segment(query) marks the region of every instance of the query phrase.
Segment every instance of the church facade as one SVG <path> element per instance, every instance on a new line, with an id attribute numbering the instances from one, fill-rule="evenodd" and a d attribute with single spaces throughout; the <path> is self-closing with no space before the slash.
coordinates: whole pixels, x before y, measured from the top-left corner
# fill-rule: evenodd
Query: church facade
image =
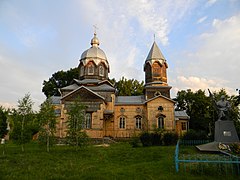
<path id="1" fill-rule="evenodd" d="M 83 122 L 83 127 L 90 138 L 102 138 L 106 136 L 116 138 L 126 138 L 131 137 L 143 131 L 153 131 L 157 129 L 163 129 L 167 131 L 174 131 L 181 134 L 188 130 L 188 117 L 185 112 L 174 112 L 174 106 L 175 102 L 170 98 L 170 92 L 171 86 L 168 85 L 167 78 L 167 70 L 168 66 L 167 62 L 155 41 L 154 42 L 144 63 L 145 81 L 144 90 L 144 94 L 139 96 L 118 96 L 114 87 L 110 82 L 108 76 L 111 69 L 104 51 L 99 46 L 99 40 L 94 32 L 94 36 L 91 40 L 91 47 L 82 53 L 79 63 L 79 79 L 73 79 L 73 83 L 70 85 L 60 89 L 61 97 L 52 97 L 58 117 L 57 126 L 57 136 L 62 138 L 66 136 L 68 113 L 68 107 L 76 98 L 80 98 L 82 104 L 86 106 L 84 124 Z"/>

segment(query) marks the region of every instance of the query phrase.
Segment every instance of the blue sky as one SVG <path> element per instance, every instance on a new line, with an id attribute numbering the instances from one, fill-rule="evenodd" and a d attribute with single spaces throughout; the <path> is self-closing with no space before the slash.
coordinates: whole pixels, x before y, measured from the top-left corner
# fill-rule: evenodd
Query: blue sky
<path id="1" fill-rule="evenodd" d="M 209 87 L 212 91 L 224 88 L 230 94 L 237 94 L 236 88 L 240 88 L 239 78 L 240 74 L 240 0 L 234 0 L 113 0 L 71 0 L 67 1 L 61 0 L 0 0 L 0 106 L 15 107 L 18 99 L 22 98 L 26 93 L 30 93 L 36 109 L 46 99 L 41 91 L 43 80 L 47 80 L 56 71 L 69 69 L 77 66 L 82 52 L 90 47 L 90 43 L 94 30 L 93 25 L 98 26 L 97 35 L 100 41 L 100 48 L 104 50 L 110 64 L 110 78 L 118 79 L 123 76 L 140 80 L 144 80 L 143 65 L 153 42 L 155 33 L 157 43 L 168 62 L 168 84 L 172 86 L 171 95 L 175 96 L 178 90 L 192 89 L 194 91 L 201 89 L 205 90 Z"/>

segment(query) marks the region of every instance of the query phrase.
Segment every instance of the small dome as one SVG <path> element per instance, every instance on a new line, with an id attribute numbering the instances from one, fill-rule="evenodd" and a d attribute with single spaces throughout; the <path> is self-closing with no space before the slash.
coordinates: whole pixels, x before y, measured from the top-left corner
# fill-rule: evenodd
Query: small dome
<path id="1" fill-rule="evenodd" d="M 99 45 L 99 41 L 97 37 L 96 38 L 96 33 L 94 33 L 94 36 L 91 41 L 91 45 L 94 46 L 98 47 Z"/>

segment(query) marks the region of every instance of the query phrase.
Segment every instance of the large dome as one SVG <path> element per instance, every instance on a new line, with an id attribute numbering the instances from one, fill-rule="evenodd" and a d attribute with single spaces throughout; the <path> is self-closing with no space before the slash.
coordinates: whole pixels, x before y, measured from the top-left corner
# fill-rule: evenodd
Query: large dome
<path id="1" fill-rule="evenodd" d="M 94 46 L 90 48 L 82 53 L 81 58 L 81 59 L 92 58 L 99 58 L 105 60 L 107 60 L 106 56 L 103 50 L 98 47 L 94 47 Z"/>
<path id="2" fill-rule="evenodd" d="M 94 37 L 92 38 L 91 43 L 92 47 L 91 47 L 82 53 L 81 58 L 81 60 L 89 58 L 95 58 L 93 59 L 98 58 L 103 60 L 107 60 L 107 58 L 103 50 L 98 47 L 99 45 L 99 41 L 97 37 L 96 38 L 96 33 L 94 33 Z"/>

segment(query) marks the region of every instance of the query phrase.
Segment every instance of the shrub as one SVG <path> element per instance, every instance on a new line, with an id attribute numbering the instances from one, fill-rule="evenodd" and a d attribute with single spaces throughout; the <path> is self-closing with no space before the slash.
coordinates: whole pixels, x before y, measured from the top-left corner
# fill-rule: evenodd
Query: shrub
<path id="1" fill-rule="evenodd" d="M 151 134 L 152 145 L 156 145 L 157 146 L 162 145 L 161 133 L 158 133 L 156 132 Z"/>
<path id="2" fill-rule="evenodd" d="M 238 154 L 240 154 L 240 144 L 234 143 L 229 145 L 232 152 Z"/>
<path id="3" fill-rule="evenodd" d="M 73 138 L 69 136 L 66 137 L 67 143 L 68 144 L 74 146 L 84 147 L 88 145 L 90 139 L 89 138 L 85 131 L 82 131 L 78 133 L 75 138 Z"/>
<path id="4" fill-rule="evenodd" d="M 176 133 L 170 132 L 168 132 L 164 134 L 163 137 L 163 141 L 164 145 L 175 145 L 177 143 L 178 139 L 178 135 Z"/>
<path id="5" fill-rule="evenodd" d="M 208 139 L 207 135 L 205 131 L 196 131 L 191 129 L 183 135 L 182 139 L 185 140 L 206 140 Z"/>
<path id="6" fill-rule="evenodd" d="M 139 137 L 132 137 L 129 142 L 129 144 L 133 147 L 140 147 L 140 141 Z"/>
<path id="7" fill-rule="evenodd" d="M 144 147 L 151 146 L 152 145 L 152 141 L 151 134 L 147 132 L 145 132 L 141 134 L 140 137 L 141 142 Z"/>
<path id="8" fill-rule="evenodd" d="M 49 145 L 52 146 L 56 143 L 56 138 L 52 136 L 50 136 L 45 132 L 47 131 L 40 131 L 38 134 L 37 140 L 40 145 L 46 145 L 48 140 L 46 139 L 49 138 Z"/>

